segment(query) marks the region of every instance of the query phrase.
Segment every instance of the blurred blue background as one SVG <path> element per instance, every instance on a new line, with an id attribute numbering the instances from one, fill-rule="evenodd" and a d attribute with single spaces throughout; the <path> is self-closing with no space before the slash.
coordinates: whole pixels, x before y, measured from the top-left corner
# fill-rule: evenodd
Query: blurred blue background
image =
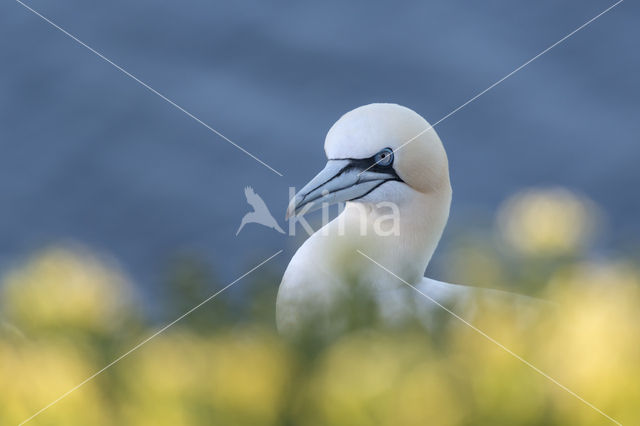
<path id="1" fill-rule="evenodd" d="M 284 174 L 278 177 L 15 2 L 4 1 L 0 5 L 0 267 L 6 267 L 39 247 L 74 240 L 114 256 L 144 287 L 151 299 L 171 260 L 182 255 L 198 256 L 226 282 L 243 273 L 249 265 L 285 247 L 274 268 L 279 274 L 301 240 L 250 224 L 234 236 L 243 215 L 250 210 L 242 189 L 249 184 L 264 198 L 283 228 L 289 186 L 300 187 L 324 165 L 323 140 L 328 128 L 346 111 L 369 102 L 400 102 L 434 122 L 613 3 L 604 0 L 519 2 L 507 1 L 315 2 L 175 2 L 131 1 L 87 2 L 31 0 L 28 4 Z M 437 127 L 449 154 L 454 195 L 451 218 L 444 245 L 459 228 L 491 226 L 496 206 L 519 188 L 532 186 L 564 185 L 595 200 L 605 209 L 611 233 L 601 247 L 636 244 L 640 235 L 639 101 L 640 49 L 639 5 L 628 0 Z"/>

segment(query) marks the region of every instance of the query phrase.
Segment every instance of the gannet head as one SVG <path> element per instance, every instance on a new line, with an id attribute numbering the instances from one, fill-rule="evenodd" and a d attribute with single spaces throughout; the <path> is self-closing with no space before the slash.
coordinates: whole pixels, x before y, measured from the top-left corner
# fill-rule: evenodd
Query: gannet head
<path id="1" fill-rule="evenodd" d="M 423 194 L 442 194 L 450 200 L 451 190 L 446 152 L 436 132 L 423 117 L 408 108 L 395 104 L 370 104 L 355 109 L 342 116 L 330 129 L 325 139 L 325 150 L 328 160 L 325 168 L 299 191 L 290 202 L 286 217 L 303 214 L 321 207 L 324 203 L 331 204 L 348 201 L 370 203 L 389 201 L 400 203 L 417 192 Z"/>

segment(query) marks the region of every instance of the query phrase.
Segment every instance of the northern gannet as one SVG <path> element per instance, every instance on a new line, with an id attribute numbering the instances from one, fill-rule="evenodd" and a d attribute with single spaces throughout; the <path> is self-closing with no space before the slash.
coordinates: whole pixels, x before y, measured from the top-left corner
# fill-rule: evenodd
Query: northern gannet
<path id="1" fill-rule="evenodd" d="M 436 281 L 423 276 L 447 223 L 452 196 L 447 155 L 438 135 L 425 119 L 411 109 L 395 104 L 376 103 L 357 108 L 343 115 L 329 130 L 324 146 L 328 160 L 325 168 L 295 195 L 288 207 L 287 217 L 303 214 L 327 204 L 347 202 L 340 215 L 309 237 L 297 251 L 288 265 L 279 288 L 276 305 L 277 326 L 280 331 L 286 333 L 297 330 L 306 320 L 331 322 L 331 309 L 347 294 L 349 282 L 360 282 L 374 291 L 381 309 L 392 313 L 412 308 L 416 295 L 407 295 L 400 280 L 357 252 L 357 249 L 430 296 L 443 303 L 456 303 L 467 298 L 474 288 Z"/>

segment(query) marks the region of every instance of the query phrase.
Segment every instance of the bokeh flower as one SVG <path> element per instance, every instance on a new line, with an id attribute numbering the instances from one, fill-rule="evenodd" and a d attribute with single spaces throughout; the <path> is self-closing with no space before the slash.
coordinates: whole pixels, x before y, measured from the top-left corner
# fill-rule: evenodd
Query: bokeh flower
<path id="1" fill-rule="evenodd" d="M 17 327 L 30 333 L 40 330 L 67 329 L 72 328 L 99 333 L 106 333 L 120 327 L 131 310 L 132 288 L 127 278 L 113 265 L 109 265 L 86 250 L 65 248 L 50 248 L 37 253 L 24 265 L 8 273 L 3 280 L 1 303 L 3 314 L 8 321 Z"/>
<path id="2" fill-rule="evenodd" d="M 497 224 L 502 237 L 512 248 L 525 255 L 534 255 L 557 256 L 572 254 L 580 251 L 593 237 L 599 215 L 595 204 L 586 198 L 571 192 L 563 188 L 551 188 L 547 189 L 535 189 L 521 192 L 510 198 L 500 207 L 497 217 Z"/>

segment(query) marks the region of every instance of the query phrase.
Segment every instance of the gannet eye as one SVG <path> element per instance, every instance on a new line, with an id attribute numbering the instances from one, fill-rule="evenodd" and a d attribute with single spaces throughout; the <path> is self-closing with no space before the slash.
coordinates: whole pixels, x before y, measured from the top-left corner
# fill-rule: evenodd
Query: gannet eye
<path id="1" fill-rule="evenodd" d="M 392 148 L 385 148 L 377 153 L 374 157 L 375 164 L 385 167 L 391 166 L 393 162 L 394 156 Z"/>

